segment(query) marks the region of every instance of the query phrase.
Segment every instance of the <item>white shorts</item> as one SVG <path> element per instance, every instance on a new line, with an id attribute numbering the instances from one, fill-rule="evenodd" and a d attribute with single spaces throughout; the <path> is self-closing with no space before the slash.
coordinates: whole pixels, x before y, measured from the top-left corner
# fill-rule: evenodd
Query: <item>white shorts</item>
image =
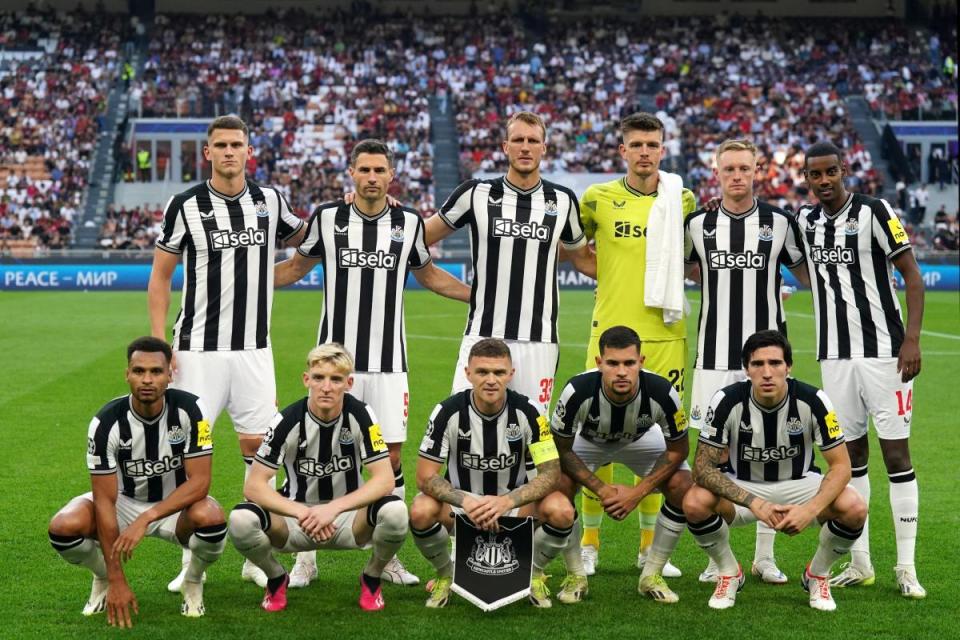
<path id="1" fill-rule="evenodd" d="M 277 550 L 284 553 L 291 553 L 321 549 L 332 550 L 353 550 L 363 548 L 356 542 L 353 532 L 353 523 L 358 510 L 344 511 L 335 519 L 333 525 L 335 529 L 334 536 L 323 542 L 318 542 L 306 534 L 295 517 L 270 514 L 273 518 L 282 517 L 288 530 L 288 536 L 286 544 Z"/>
<path id="2" fill-rule="evenodd" d="M 819 490 L 823 477 L 817 472 L 808 472 L 804 478 L 796 480 L 788 480 L 773 482 L 758 482 L 739 480 L 732 474 L 727 474 L 728 478 L 740 487 L 768 501 L 782 505 L 793 504 L 799 505 L 804 504 L 813 498 Z M 758 520 L 749 508 L 739 505 L 734 505 L 735 511 L 735 516 L 730 526 L 741 526 L 751 524 Z"/>
<path id="3" fill-rule="evenodd" d="M 515 391 L 528 397 L 533 404 L 538 407 L 542 415 L 549 415 L 548 412 L 559 359 L 559 346 L 553 343 L 504 340 L 510 350 L 515 373 L 509 387 Z M 472 346 L 484 338 L 473 336 L 463 336 L 453 381 L 453 394 L 473 387 L 466 376 L 465 371 Z"/>
<path id="4" fill-rule="evenodd" d="M 136 518 L 157 504 L 135 500 L 119 492 L 117 497 L 116 508 L 119 532 L 123 532 Z M 162 539 L 175 544 L 181 544 L 176 535 L 176 526 L 181 512 L 178 511 L 155 521 L 149 524 L 145 535 Z M 93 503 L 93 491 L 78 496 Z"/>
<path id="5" fill-rule="evenodd" d="M 177 369 L 171 386 L 198 395 L 209 410 L 211 419 L 215 421 L 226 408 L 238 434 L 261 435 L 266 432 L 277 411 L 277 396 L 272 352 L 270 348 L 251 350 L 198 352 L 188 351 L 174 351 Z"/>
<path id="6" fill-rule="evenodd" d="M 702 429 L 704 417 L 714 394 L 721 389 L 731 384 L 742 381 L 747 379 L 744 369 L 732 370 L 712 370 L 697 368 L 694 372 L 690 414 L 689 419 L 689 426 L 698 429 Z"/>
<path id="7" fill-rule="evenodd" d="M 666 449 L 666 443 L 662 431 L 658 428 L 654 427 L 649 429 L 636 441 L 622 441 L 610 442 L 589 440 L 578 434 L 574 437 L 573 451 L 592 472 L 600 467 L 615 462 L 623 464 L 632 470 L 637 476 L 645 476 L 649 474 L 658 458 Z M 679 469 L 689 470 L 689 466 L 685 460 Z"/>
<path id="8" fill-rule="evenodd" d="M 407 373 L 372 373 L 357 372 L 353 374 L 354 382 L 350 394 L 371 406 L 375 415 L 379 422 L 384 441 L 388 443 L 402 443 L 406 441 L 409 404 L 409 391 Z"/>
<path id="9" fill-rule="evenodd" d="M 878 437 L 885 440 L 904 439 L 909 437 L 912 418 L 912 401 L 913 381 L 903 383 L 897 368 L 897 358 L 853 358 L 821 360 L 822 386 L 832 402 L 847 441 L 867 436 L 868 416 L 872 416 Z"/>

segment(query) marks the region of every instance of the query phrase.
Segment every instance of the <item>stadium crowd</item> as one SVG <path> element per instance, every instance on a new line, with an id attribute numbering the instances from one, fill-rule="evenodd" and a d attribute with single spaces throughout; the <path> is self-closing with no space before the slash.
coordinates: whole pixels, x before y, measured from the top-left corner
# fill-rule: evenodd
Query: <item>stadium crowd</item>
<path id="1" fill-rule="evenodd" d="M 71 228 L 87 187 L 91 159 L 99 133 L 104 126 L 103 117 L 110 86 L 116 78 L 125 21 L 121 15 L 97 14 L 95 20 L 81 8 L 68 13 L 31 8 L 24 11 L 0 11 L 0 107 L 0 188 L 4 189 L 0 203 L 0 235 L 6 243 L 18 241 L 41 247 L 56 248 L 69 244 Z"/>

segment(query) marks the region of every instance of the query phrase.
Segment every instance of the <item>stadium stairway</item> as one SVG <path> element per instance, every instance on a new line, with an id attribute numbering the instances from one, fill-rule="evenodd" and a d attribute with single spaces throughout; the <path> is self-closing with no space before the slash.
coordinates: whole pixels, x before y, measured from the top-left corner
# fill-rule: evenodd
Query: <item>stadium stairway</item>
<path id="1" fill-rule="evenodd" d="M 126 134 L 121 128 L 125 128 L 129 100 L 124 82 L 118 80 L 113 86 L 108 97 L 104 126 L 100 134 L 93 156 L 86 199 L 82 217 L 75 231 L 74 248 L 95 248 L 99 230 L 104 220 L 107 206 L 113 202 L 116 183 L 114 179 L 115 164 L 114 150 L 118 137 Z M 136 77 L 140 77 L 143 68 L 144 52 L 138 48 L 130 60 L 136 72 Z"/>
<path id="2" fill-rule="evenodd" d="M 433 168 L 435 199 L 438 208 L 456 188 L 460 182 L 459 145 L 452 99 L 446 100 L 446 110 L 441 110 L 441 100 L 436 97 L 429 98 L 431 125 L 431 143 L 433 147 Z M 465 229 L 460 229 L 443 241 L 443 251 L 444 255 L 466 256 L 469 252 L 469 238 Z"/>
<path id="3" fill-rule="evenodd" d="M 862 95 L 850 95 L 845 98 L 849 115 L 855 129 L 877 166 L 883 168 L 884 192 L 884 197 L 888 199 L 895 198 L 895 190 L 896 178 L 890 173 L 888 163 L 883 159 L 882 137 L 872 117 L 868 103 Z"/>

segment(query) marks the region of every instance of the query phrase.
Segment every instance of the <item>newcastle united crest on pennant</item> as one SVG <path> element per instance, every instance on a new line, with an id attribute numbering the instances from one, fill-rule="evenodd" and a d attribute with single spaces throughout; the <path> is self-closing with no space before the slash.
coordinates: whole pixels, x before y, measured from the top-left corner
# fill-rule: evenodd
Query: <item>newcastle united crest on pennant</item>
<path id="1" fill-rule="evenodd" d="M 456 553 L 452 590 L 485 611 L 491 611 L 526 597 L 529 593 L 532 565 L 533 543 L 533 519 L 504 517 L 499 520 L 500 531 L 496 533 L 480 530 L 465 515 L 457 514 L 455 523 Z"/>

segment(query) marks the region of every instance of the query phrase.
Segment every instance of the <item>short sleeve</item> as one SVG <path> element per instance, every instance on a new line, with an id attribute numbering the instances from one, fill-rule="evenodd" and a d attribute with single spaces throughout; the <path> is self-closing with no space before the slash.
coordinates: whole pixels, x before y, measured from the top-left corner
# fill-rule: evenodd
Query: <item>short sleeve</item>
<path id="1" fill-rule="evenodd" d="M 474 215 L 472 203 L 473 194 L 477 181 L 471 180 L 460 185 L 449 197 L 437 213 L 443 221 L 452 228 L 461 228 L 472 221 Z"/>
<path id="2" fill-rule="evenodd" d="M 879 206 L 872 207 L 873 214 L 872 227 L 872 233 L 881 248 L 889 259 L 911 249 L 909 237 L 901 222 L 886 200 L 880 199 Z"/>
<path id="3" fill-rule="evenodd" d="M 360 408 L 351 416 L 360 434 L 360 455 L 364 464 L 385 458 L 389 456 L 388 448 L 382 434 L 382 429 L 371 407 L 362 402 Z"/>
<path id="4" fill-rule="evenodd" d="M 723 390 L 719 390 L 713 396 L 708 406 L 700 434 L 699 441 L 711 446 L 722 448 L 729 444 L 727 425 L 733 408 L 736 404 L 733 399 L 728 397 Z"/>
<path id="5" fill-rule="evenodd" d="M 527 447 L 531 461 L 537 466 L 546 462 L 559 459 L 559 455 L 547 419 L 530 403 L 524 411 L 528 421 L 530 438 Z"/>
<path id="6" fill-rule="evenodd" d="M 198 399 L 189 406 L 184 409 L 189 427 L 187 446 L 184 452 L 184 457 L 189 458 L 205 456 L 213 454 L 213 443 L 212 434 L 213 426 L 209 420 L 208 414 L 201 401 Z"/>
<path id="7" fill-rule="evenodd" d="M 828 450 L 845 442 L 844 435 L 836 412 L 826 393 L 819 389 L 810 404 L 813 424 L 813 439 L 821 451 Z"/>
<path id="8" fill-rule="evenodd" d="M 447 429 L 449 418 L 442 404 L 437 404 L 429 417 L 428 424 L 419 449 L 419 455 L 432 461 L 442 463 L 446 461 L 449 451 L 449 444 L 447 438 Z"/>
<path id="9" fill-rule="evenodd" d="M 307 224 L 307 230 L 304 239 L 297 249 L 299 253 L 307 257 L 323 259 L 324 255 L 322 238 L 321 233 L 321 217 L 324 210 L 318 207 L 311 216 Z"/>
<path id="10" fill-rule="evenodd" d="M 686 437 L 687 419 L 678 392 L 667 382 L 667 394 L 657 400 L 662 415 L 653 417 L 661 427 L 664 437 L 668 441 L 676 441 Z"/>
<path id="11" fill-rule="evenodd" d="M 576 390 L 573 384 L 569 382 L 564 388 L 554 408 L 551 420 L 551 430 L 557 436 L 565 438 L 574 438 L 577 432 L 577 415 L 582 404 L 582 399 L 577 397 Z"/>
<path id="12" fill-rule="evenodd" d="M 787 216 L 788 223 L 781 261 L 789 267 L 795 267 L 804 262 L 805 258 L 801 231 L 796 219 L 791 216 Z"/>
<path id="13" fill-rule="evenodd" d="M 91 474 L 98 475 L 106 475 L 115 473 L 117 468 L 116 451 L 118 442 L 115 428 L 111 429 L 112 424 L 102 422 L 100 416 L 92 418 L 88 428 L 87 451 L 87 467 Z"/>
<path id="14" fill-rule="evenodd" d="M 279 213 L 277 227 L 277 236 L 280 240 L 285 241 L 297 233 L 304 223 L 301 219 L 294 214 L 287 200 L 279 190 L 274 190 L 277 196 Z"/>
<path id="15" fill-rule="evenodd" d="M 585 245 L 587 241 L 581 222 L 579 205 L 577 200 L 572 192 L 567 194 L 569 199 L 568 209 L 565 223 L 561 235 L 561 241 L 566 249 L 577 249 Z"/>
<path id="16" fill-rule="evenodd" d="M 278 412 L 274 417 L 259 447 L 255 457 L 257 461 L 273 469 L 277 469 L 283 464 L 286 451 L 286 440 L 296 423 L 292 418 L 288 418 Z"/>
<path id="17" fill-rule="evenodd" d="M 418 270 L 428 265 L 432 259 L 425 241 L 425 226 L 422 219 L 417 214 L 417 221 L 413 244 L 408 259 L 408 264 L 411 269 Z"/>
<path id="18" fill-rule="evenodd" d="M 682 194 L 682 212 L 685 217 L 697 210 L 697 203 L 695 195 L 690 189 L 683 189 Z"/>
<path id="19" fill-rule="evenodd" d="M 184 200 L 181 196 L 175 195 L 168 200 L 164 212 L 161 233 L 155 245 L 165 251 L 180 255 L 183 251 L 185 239 L 188 235 L 188 231 L 182 207 Z"/>

